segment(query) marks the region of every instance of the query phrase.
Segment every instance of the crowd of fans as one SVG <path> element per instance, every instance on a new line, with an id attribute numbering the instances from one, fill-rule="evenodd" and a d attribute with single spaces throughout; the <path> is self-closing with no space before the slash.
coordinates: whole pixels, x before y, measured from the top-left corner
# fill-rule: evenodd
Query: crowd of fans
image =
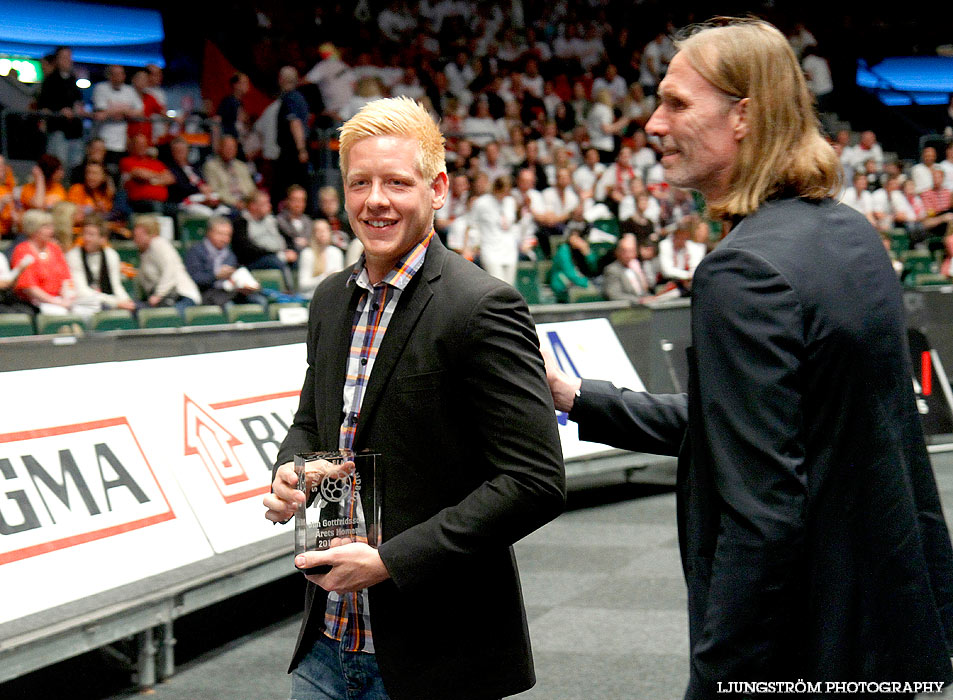
<path id="1" fill-rule="evenodd" d="M 241 71 L 228 78 L 228 95 L 209 108 L 210 148 L 197 147 L 181 120 L 170 118 L 161 68 L 138 69 L 127 84 L 124 68 L 110 65 L 87 106 L 76 86 L 70 49 L 57 49 L 37 97 L 48 148 L 22 186 L 0 159 L 0 236 L 18 239 L 0 269 L 1 308 L 55 311 L 54 307 L 87 313 L 100 309 L 266 301 L 251 270 L 279 270 L 288 293 L 307 297 L 323 277 L 357 260 L 361 251 L 348 226 L 337 187 L 335 128 L 374 98 L 402 95 L 421 102 L 439 119 L 446 136 L 450 194 L 436 217 L 436 230 L 449 247 L 513 284 L 521 261 L 533 262 L 557 301 L 569 301 L 577 288 L 610 299 L 649 300 L 690 294 L 693 270 L 726 231 L 719 223 L 707 220 L 701 199 L 666 183 L 657 143 L 643 128 L 654 110 L 656 88 L 676 50 L 671 21 L 633 31 L 610 27 L 604 11 L 584 20 L 559 1 L 538 22 L 508 14 L 512 7 L 483 2 L 479 12 L 459 0 L 407 4 L 396 0 L 375 16 L 380 42 L 361 50 L 322 42 L 315 65 L 281 66 L 275 71 L 280 95 L 259 115 L 244 106 L 252 81 Z M 862 211 L 881 232 L 904 228 L 914 244 L 943 233 L 952 219 L 953 149 L 940 164 L 934 150 L 907 174 L 899 161 L 887 161 L 872 131 L 862 133 L 856 145 L 847 130 L 831 137 L 845 167 L 843 202 Z M 794 24 L 787 32 L 821 108 L 827 107 L 833 89 L 830 71 L 810 31 Z M 110 237 L 130 237 L 141 252 L 137 286 L 143 298 L 130 300 L 122 286 Z M 206 238 L 181 253 L 172 243 L 185 217 L 205 219 Z M 273 20 L 265 10 L 256 10 L 258 29 L 266 39 Z"/>

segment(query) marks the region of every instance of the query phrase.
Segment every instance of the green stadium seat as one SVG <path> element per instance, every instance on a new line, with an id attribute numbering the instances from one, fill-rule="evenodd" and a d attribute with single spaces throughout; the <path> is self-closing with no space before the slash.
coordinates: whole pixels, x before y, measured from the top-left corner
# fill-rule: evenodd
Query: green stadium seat
<path id="1" fill-rule="evenodd" d="M 208 226 L 208 219 L 201 217 L 197 217 L 186 214 L 180 214 L 178 219 L 179 237 L 185 250 L 202 240 L 205 236 Z"/>
<path id="2" fill-rule="evenodd" d="M 94 314 L 90 322 L 90 329 L 94 331 L 129 330 L 137 329 L 138 325 L 136 319 L 130 311 L 121 309 L 112 309 L 98 312 Z"/>
<path id="3" fill-rule="evenodd" d="M 894 229 L 890 231 L 890 241 L 891 251 L 898 256 L 909 250 L 910 241 L 909 236 L 904 229 Z"/>
<path id="4" fill-rule="evenodd" d="M 26 336 L 34 334 L 34 328 L 33 319 L 31 315 L 27 313 L 4 313 L 0 315 L 0 337 L 5 337 Z"/>
<path id="5" fill-rule="evenodd" d="M 159 308 L 147 308 L 141 309 L 138 313 L 139 328 L 160 328 L 181 327 L 184 323 L 182 316 L 176 308 L 161 307 Z"/>
<path id="6" fill-rule="evenodd" d="M 280 270 L 271 269 L 251 270 L 252 275 L 259 283 L 263 289 L 268 289 L 277 292 L 287 292 L 283 274 Z"/>
<path id="7" fill-rule="evenodd" d="M 200 305 L 194 306 L 186 307 L 184 314 L 186 326 L 199 326 L 227 324 L 227 319 L 224 312 L 221 307 L 212 305 Z"/>
<path id="8" fill-rule="evenodd" d="M 40 313 L 36 317 L 36 329 L 38 334 L 55 334 L 61 332 L 61 329 L 67 329 L 70 333 L 78 330 L 87 331 L 87 324 L 83 317 L 76 314 L 53 315 Z"/>
<path id="9" fill-rule="evenodd" d="M 915 287 L 930 286 L 940 286 L 953 285 L 953 279 L 945 275 L 934 273 L 920 273 L 911 275 L 910 285 Z"/>
<path id="10" fill-rule="evenodd" d="M 110 244 L 116 251 L 121 261 L 132 265 L 138 268 L 140 261 L 140 251 L 132 241 L 112 241 Z"/>
<path id="11" fill-rule="evenodd" d="M 528 304 L 540 304 L 540 287 L 537 267 L 535 262 L 520 262 L 518 265 L 515 284 L 516 288 L 524 298 Z"/>
<path id="12" fill-rule="evenodd" d="M 592 222 L 592 227 L 598 229 L 615 237 L 618 238 L 621 234 L 619 221 L 616 219 L 602 219 Z"/>
<path id="13" fill-rule="evenodd" d="M 548 284 L 548 282 L 552 267 L 552 259 L 541 259 L 536 262 L 536 266 L 538 274 L 537 278 L 541 283 Z"/>
<path id="14" fill-rule="evenodd" d="M 253 304 L 233 304 L 227 307 L 227 319 L 229 323 L 245 322 L 249 323 L 266 321 L 270 320 L 267 312 L 261 305 L 252 303 Z"/>
<path id="15" fill-rule="evenodd" d="M 908 277 L 914 275 L 933 272 L 931 268 L 934 261 L 932 254 L 927 251 L 917 250 L 909 250 L 900 254 L 899 258 L 904 266 L 904 275 Z"/>
<path id="16" fill-rule="evenodd" d="M 569 303 L 583 303 L 605 301 L 604 297 L 600 294 L 598 290 L 595 290 L 591 288 L 571 287 L 569 290 Z"/>

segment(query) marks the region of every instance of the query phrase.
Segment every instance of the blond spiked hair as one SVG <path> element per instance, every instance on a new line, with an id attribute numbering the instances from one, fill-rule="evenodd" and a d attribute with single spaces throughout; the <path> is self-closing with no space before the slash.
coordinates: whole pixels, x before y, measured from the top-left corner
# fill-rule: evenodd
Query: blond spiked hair
<path id="1" fill-rule="evenodd" d="M 782 33 L 769 23 L 757 19 L 719 18 L 712 23 L 691 28 L 687 37 L 676 42 L 679 51 L 699 74 L 714 86 L 735 99 L 748 98 L 746 111 L 749 131 L 741 141 L 727 192 L 708 204 L 712 216 L 725 218 L 742 217 L 754 212 L 769 198 L 776 196 L 794 196 L 817 200 L 832 196 L 840 186 L 841 172 L 836 154 L 821 134 L 811 95 L 795 55 Z"/>
<path id="2" fill-rule="evenodd" d="M 351 147 L 361 139 L 374 136 L 403 136 L 415 138 L 418 142 L 416 165 L 421 175 L 426 181 L 431 182 L 441 173 L 447 173 L 445 158 L 444 138 L 436 122 L 423 107 L 411 99 L 403 96 L 376 100 L 368 103 L 355 115 L 341 126 L 339 151 L 342 174 L 346 177 L 348 169 L 348 158 Z"/>

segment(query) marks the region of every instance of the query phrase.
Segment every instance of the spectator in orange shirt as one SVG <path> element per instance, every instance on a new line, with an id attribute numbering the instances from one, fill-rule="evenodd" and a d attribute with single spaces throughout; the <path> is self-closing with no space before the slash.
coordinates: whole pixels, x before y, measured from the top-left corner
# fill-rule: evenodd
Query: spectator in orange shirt
<path id="1" fill-rule="evenodd" d="M 14 226 L 19 221 L 19 213 L 13 192 L 16 182 L 11 168 L 7 167 L 4 157 L 0 154 L 0 237 L 10 234 Z"/>
<path id="2" fill-rule="evenodd" d="M 62 182 L 64 174 L 64 169 L 60 160 L 54 156 L 47 154 L 43 154 L 37 159 L 37 163 L 33 168 L 33 181 L 27 184 L 22 188 L 20 200 L 25 209 L 51 209 L 54 204 L 67 199 L 67 194 Z"/>
<path id="3" fill-rule="evenodd" d="M 83 180 L 72 185 L 68 192 L 68 200 L 77 205 L 83 217 L 93 214 L 98 214 L 106 218 L 112 211 L 115 193 L 114 185 L 106 175 L 103 164 L 90 161 L 85 167 Z"/>
<path id="4" fill-rule="evenodd" d="M 131 209 L 136 212 L 161 213 L 165 210 L 163 206 L 168 199 L 168 186 L 175 182 L 174 176 L 162 162 L 148 155 L 149 141 L 145 134 L 139 133 L 130 138 L 129 155 L 120 160 L 120 170 Z"/>

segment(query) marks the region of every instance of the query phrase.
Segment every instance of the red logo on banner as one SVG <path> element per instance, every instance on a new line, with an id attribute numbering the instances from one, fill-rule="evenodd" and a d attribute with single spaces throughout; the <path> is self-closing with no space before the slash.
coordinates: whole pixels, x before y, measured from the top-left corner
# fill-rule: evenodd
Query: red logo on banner
<path id="1" fill-rule="evenodd" d="M 221 423 L 212 413 L 228 409 L 297 396 L 300 392 L 294 391 L 209 404 L 207 410 L 186 395 L 184 399 L 184 452 L 185 456 L 198 455 L 221 497 L 227 504 L 267 493 L 270 489 L 270 485 L 262 486 L 260 480 L 252 477 L 236 451 L 237 447 L 244 445 L 243 441 Z M 256 450 L 262 451 L 262 439 L 251 430 L 257 426 L 250 421 L 264 421 L 257 416 L 250 420 L 246 418 L 242 423 Z"/>

